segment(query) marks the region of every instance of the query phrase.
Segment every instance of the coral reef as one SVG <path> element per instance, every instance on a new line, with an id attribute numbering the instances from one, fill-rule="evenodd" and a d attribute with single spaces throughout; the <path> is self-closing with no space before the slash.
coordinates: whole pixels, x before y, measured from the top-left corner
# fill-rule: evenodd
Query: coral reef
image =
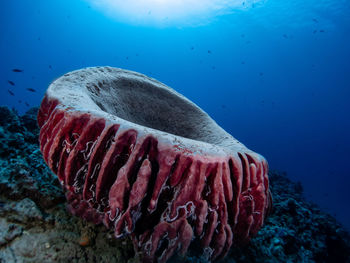
<path id="1" fill-rule="evenodd" d="M 198 241 L 209 261 L 223 258 L 233 244 L 246 243 L 262 226 L 271 206 L 271 197 L 269 189 L 267 162 L 262 156 L 248 149 L 220 127 L 200 108 L 177 92 L 157 81 L 139 73 L 108 67 L 95 67 L 70 72 L 55 80 L 49 87 L 39 109 L 38 122 L 40 129 L 40 146 L 44 159 L 50 168 L 58 177 L 65 190 L 70 212 L 97 224 L 103 222 L 107 228 L 113 228 L 117 238 L 130 233 L 136 250 L 140 251 L 143 262 L 166 262 L 175 252 L 185 255 L 192 241 Z"/>
<path id="2" fill-rule="evenodd" d="M 71 216 L 65 209 L 66 204 L 63 192 L 55 175 L 50 172 L 41 156 L 37 139 L 39 135 L 39 130 L 36 126 L 36 109 L 32 109 L 23 116 L 18 116 L 15 111 L 0 107 L 0 222 L 0 262 L 78 262 L 82 263 L 93 262 L 109 263 L 120 262 L 137 262 L 139 255 L 135 254 L 131 240 L 127 237 L 115 240 L 113 231 L 106 229 L 103 225 L 97 226 L 86 222 L 78 217 Z M 241 247 L 233 247 L 221 262 L 229 263 L 254 262 L 350 262 L 350 241 L 349 234 L 336 221 L 333 217 L 319 210 L 318 207 L 306 201 L 303 196 L 301 184 L 291 182 L 285 174 L 276 172 L 270 172 L 270 186 L 274 200 L 274 206 L 264 225 L 255 237 L 247 244 Z M 203 263 L 207 261 L 195 242 L 189 247 L 189 252 L 183 259 L 176 256 L 170 259 L 169 262 Z"/>
<path id="3" fill-rule="evenodd" d="M 64 200 L 63 192 L 57 180 L 52 177 L 52 173 L 42 161 L 41 153 L 37 146 L 39 129 L 36 122 L 36 115 L 38 109 L 34 108 L 30 109 L 24 116 L 18 116 L 15 111 L 10 110 L 5 107 L 0 107 L 0 172 L 2 175 L 0 178 L 0 192 L 13 200 L 18 200 L 24 197 L 29 197 L 38 204 L 41 208 L 49 208 Z"/>

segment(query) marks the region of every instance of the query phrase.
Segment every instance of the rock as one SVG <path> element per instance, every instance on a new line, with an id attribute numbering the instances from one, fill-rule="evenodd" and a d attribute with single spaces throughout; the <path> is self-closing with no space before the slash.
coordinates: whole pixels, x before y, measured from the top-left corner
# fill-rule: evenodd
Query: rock
<path id="1" fill-rule="evenodd" d="M 39 210 L 35 203 L 35 202 L 28 198 L 19 201 L 13 202 L 9 201 L 5 203 L 5 204 L 0 210 L 0 216 L 5 217 L 6 217 L 8 221 L 13 222 L 24 224 L 26 225 L 37 224 L 37 221 L 40 221 L 44 219 L 42 212 Z"/>
<path id="2" fill-rule="evenodd" d="M 6 245 L 14 239 L 22 234 L 23 228 L 17 224 L 9 223 L 5 219 L 1 218 L 0 221 L 0 247 Z"/>

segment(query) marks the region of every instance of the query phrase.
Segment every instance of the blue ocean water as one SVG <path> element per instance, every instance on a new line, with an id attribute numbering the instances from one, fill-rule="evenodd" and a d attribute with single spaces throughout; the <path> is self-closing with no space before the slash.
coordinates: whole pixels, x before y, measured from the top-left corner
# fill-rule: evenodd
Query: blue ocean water
<path id="1" fill-rule="evenodd" d="M 252 4 L 242 0 L 239 6 L 230 6 L 223 11 L 211 16 L 208 12 L 199 19 L 186 17 L 174 22 L 164 19 L 155 23 L 152 19 L 152 11 L 156 1 L 145 10 L 153 22 L 141 21 L 132 22 L 132 15 L 113 15 L 113 9 L 107 12 L 90 1 L 78 0 L 2 0 L 0 6 L 0 104 L 16 108 L 21 114 L 32 106 L 38 106 L 49 83 L 66 72 L 88 66 L 107 65 L 137 71 L 158 79 L 186 96 L 202 108 L 226 130 L 251 149 L 265 156 L 269 163 L 270 169 L 284 171 L 294 180 L 302 182 L 306 197 L 319 205 L 350 229 L 350 169 L 350 117 L 350 5 L 349 1 L 314 0 L 256 1 Z M 12 72 L 16 67 L 24 72 Z"/>

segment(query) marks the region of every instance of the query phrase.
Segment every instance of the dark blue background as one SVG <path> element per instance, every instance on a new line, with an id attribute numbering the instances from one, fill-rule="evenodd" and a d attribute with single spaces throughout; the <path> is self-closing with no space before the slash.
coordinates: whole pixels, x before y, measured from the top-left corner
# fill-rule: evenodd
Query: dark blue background
<path id="1" fill-rule="evenodd" d="M 307 196 L 333 215 L 350 229 L 350 174 L 349 170 L 350 162 L 350 105 L 350 7 L 347 1 L 333 1 L 270 0 L 249 9 L 218 17 L 206 25 L 182 27 L 159 27 L 132 25 L 114 20 L 84 1 L 80 0 L 2 0 L 0 6 L 0 104 L 15 107 L 22 113 L 26 110 L 25 101 L 31 106 L 38 106 L 47 87 L 52 80 L 69 71 L 88 66 L 107 65 L 138 71 L 162 81 L 186 96 L 205 110 L 225 129 L 250 148 L 264 155 L 269 162 L 270 168 L 285 171 L 294 180 L 301 180 Z M 24 69 L 23 73 L 13 73 L 12 68 Z M 26 88 L 35 88 L 37 93 L 28 92 Z M 8 80 L 15 81 L 15 87 L 9 85 Z M 14 92 L 15 96 L 8 94 L 8 88 Z"/>

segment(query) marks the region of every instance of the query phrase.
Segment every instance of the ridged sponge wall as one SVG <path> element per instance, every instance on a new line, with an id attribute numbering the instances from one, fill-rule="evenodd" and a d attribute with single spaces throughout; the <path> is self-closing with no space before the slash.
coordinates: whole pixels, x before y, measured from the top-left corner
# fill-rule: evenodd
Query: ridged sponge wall
<path id="1" fill-rule="evenodd" d="M 271 206 L 271 199 L 267 174 L 268 170 L 267 163 L 263 157 L 249 150 L 221 128 L 201 109 L 184 97 L 162 83 L 138 73 L 109 67 L 86 68 L 69 73 L 54 81 L 47 91 L 38 114 L 38 123 L 40 127 L 40 148 L 47 164 L 58 177 L 66 192 L 69 210 L 74 214 L 97 224 L 103 222 L 106 227 L 114 229 L 116 238 L 131 233 L 135 248 L 141 253 L 143 262 L 166 262 L 175 252 L 185 254 L 191 242 L 198 242 L 209 260 L 225 257 L 232 244 L 247 242 L 261 227 Z"/>

